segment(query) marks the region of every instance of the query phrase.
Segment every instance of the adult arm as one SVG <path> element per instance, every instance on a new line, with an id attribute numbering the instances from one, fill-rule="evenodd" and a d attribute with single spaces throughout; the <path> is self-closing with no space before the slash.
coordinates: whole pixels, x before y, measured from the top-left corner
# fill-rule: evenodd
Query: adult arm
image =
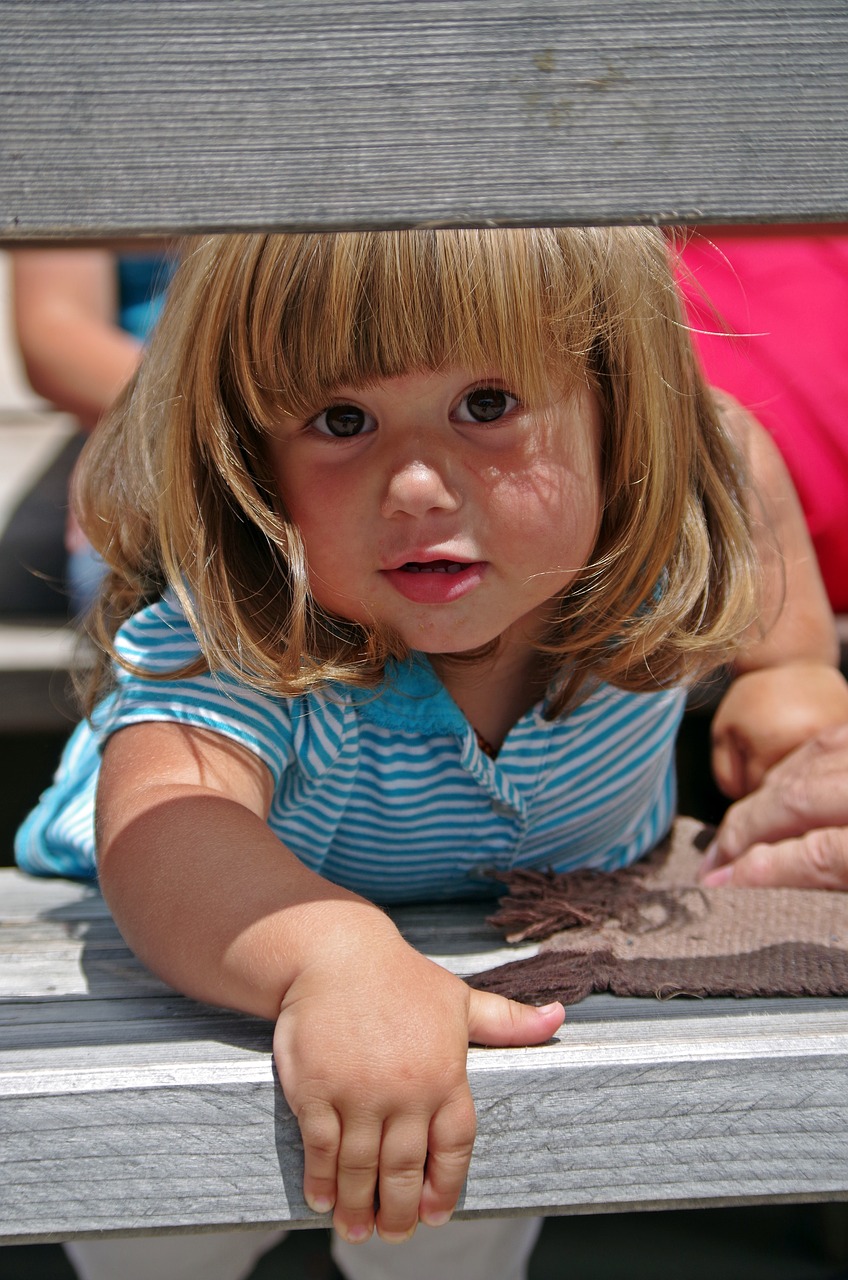
<path id="1" fill-rule="evenodd" d="M 92 430 L 136 369 L 143 348 L 138 340 L 123 331 L 117 323 L 118 305 L 115 255 L 110 249 L 17 250 L 12 256 L 12 272 L 15 326 L 26 371 L 33 389 L 61 409 L 76 415 L 86 429 Z"/>
<path id="2" fill-rule="evenodd" d="M 798 497 L 781 456 L 765 429 L 734 402 L 722 397 L 726 424 L 747 462 L 753 483 L 752 508 L 755 541 L 762 565 L 761 615 L 737 655 L 733 667 L 734 678 L 715 715 L 712 726 L 713 768 L 718 784 L 727 795 L 737 799 L 757 787 L 770 767 L 816 733 L 848 720 L 848 685 L 838 670 L 839 650 L 835 624 Z"/>
<path id="3" fill-rule="evenodd" d="M 186 994 L 275 1020 L 274 1051 L 284 1091 L 302 1130 L 305 1153 L 304 1197 L 317 1212 L 335 1208 L 334 1225 L 349 1242 L 366 1240 L 375 1225 L 384 1239 L 406 1239 L 420 1219 L 435 1226 L 448 1219 L 457 1201 L 470 1159 L 476 1121 L 465 1068 L 469 1040 L 499 1045 L 542 1043 L 562 1023 L 561 1005 L 538 1010 L 477 992 L 409 947 L 379 907 L 309 871 L 272 833 L 266 821 L 273 783 L 264 765 L 242 748 L 212 733 L 170 724 L 147 723 L 119 730 L 105 747 L 98 798 L 98 865 L 103 892 L 129 945 L 154 971 Z"/>

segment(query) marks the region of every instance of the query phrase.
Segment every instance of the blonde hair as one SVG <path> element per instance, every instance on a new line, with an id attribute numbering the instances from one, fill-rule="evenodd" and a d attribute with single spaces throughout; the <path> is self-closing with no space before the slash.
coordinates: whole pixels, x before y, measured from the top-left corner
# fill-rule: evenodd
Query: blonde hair
<path id="1" fill-rule="evenodd" d="M 81 523 L 110 570 L 93 624 L 105 652 L 88 704 L 104 689 L 113 636 L 121 622 L 168 587 L 176 592 L 197 634 L 203 657 L 190 670 L 226 670 L 259 689 L 290 697 L 329 679 L 374 686 L 390 657 L 405 656 L 398 637 L 324 614 L 310 596 L 303 543 L 282 505 L 267 457 L 265 440 L 280 412 L 308 416 L 324 408 L 334 389 L 447 366 L 496 369 L 511 389 L 531 403 L 553 381 L 565 391 L 589 383 L 602 408 L 603 517 L 593 557 L 551 609 L 552 625 L 543 649 L 561 686 L 551 712 L 557 714 L 593 679 L 640 691 L 694 676 L 726 659 L 753 615 L 756 571 L 748 524 L 745 476 L 694 359 L 662 232 L 647 228 L 569 228 L 561 229 L 476 229 L 214 237 L 187 247 L 163 316 L 140 370 L 88 447 L 75 489 Z"/>

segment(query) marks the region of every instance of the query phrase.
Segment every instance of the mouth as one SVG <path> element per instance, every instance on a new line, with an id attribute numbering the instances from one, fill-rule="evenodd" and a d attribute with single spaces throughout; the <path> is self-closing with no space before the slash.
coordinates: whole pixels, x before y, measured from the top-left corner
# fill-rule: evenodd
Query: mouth
<path id="1" fill-rule="evenodd" d="M 389 570 L 384 571 L 386 580 L 406 599 L 418 604 L 447 604 L 459 599 L 475 589 L 482 582 L 487 570 L 486 563 L 475 561 L 457 561 L 447 557 L 421 561 L 415 560 L 406 561 Z"/>
<path id="2" fill-rule="evenodd" d="M 467 562 L 459 562 L 445 559 L 428 562 L 420 562 L 412 561 L 402 564 L 396 571 L 413 574 L 441 573 L 443 574 L 456 575 L 468 568 Z"/>

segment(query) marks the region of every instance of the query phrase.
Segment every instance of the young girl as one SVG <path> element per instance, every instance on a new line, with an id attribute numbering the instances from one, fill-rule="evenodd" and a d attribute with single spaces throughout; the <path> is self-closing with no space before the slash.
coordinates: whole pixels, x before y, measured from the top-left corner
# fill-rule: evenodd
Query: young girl
<path id="1" fill-rule="evenodd" d="M 563 1020 L 561 1005 L 536 1010 L 478 993 L 411 950 L 377 904 L 491 893 L 490 871 L 516 866 L 617 868 L 647 853 L 674 817 L 673 745 L 688 683 L 722 662 L 741 673 L 724 701 L 722 739 L 733 775 L 747 787 L 777 754 L 848 711 L 829 614 L 798 509 L 773 451 L 748 418 L 716 401 L 703 383 L 689 345 L 660 232 L 623 229 L 425 231 L 215 238 L 188 251 L 142 370 L 90 447 L 77 498 L 84 529 L 111 569 L 97 621 L 106 654 L 91 720 L 76 732 L 54 785 L 19 834 L 18 860 L 37 874 L 95 875 L 94 797 L 97 790 L 97 875 L 126 940 L 149 966 L 186 994 L 275 1020 L 274 1058 L 305 1143 L 304 1197 L 349 1246 L 379 1235 L 364 1251 L 338 1247 L 345 1275 L 521 1276 L 536 1226 L 463 1222 L 384 1256 L 382 1241 L 407 1241 L 419 1223 L 444 1225 L 458 1201 L 474 1138 L 474 1112 L 464 1069 L 468 1042 L 525 1045 L 546 1041 Z M 781 564 L 750 488 L 746 458 L 764 482 L 780 540 Z M 471 1255 L 444 1270 L 428 1254 L 445 1241 Z"/>

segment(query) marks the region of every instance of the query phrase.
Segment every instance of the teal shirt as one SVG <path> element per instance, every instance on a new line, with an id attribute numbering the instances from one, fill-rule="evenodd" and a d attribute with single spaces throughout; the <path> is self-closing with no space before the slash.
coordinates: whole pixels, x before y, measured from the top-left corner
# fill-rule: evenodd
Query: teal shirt
<path id="1" fill-rule="evenodd" d="M 20 866 L 36 874 L 95 877 L 94 800 L 102 743 L 116 729 L 148 721 L 173 722 L 219 732 L 262 759 L 274 781 L 269 826 L 305 864 L 328 879 L 383 903 L 492 894 L 491 872 L 519 867 L 616 869 L 644 855 L 669 829 L 675 810 L 674 743 L 686 695 L 678 689 L 633 695 L 603 684 L 567 716 L 547 721 L 542 702 L 515 723 L 494 761 L 480 750 L 474 731 L 423 655 L 390 669 L 381 688 L 365 691 L 335 685 L 292 700 L 260 694 L 229 676 L 214 673 L 185 680 L 152 680 L 120 671 L 118 688 L 90 725 L 80 725 L 70 742 L 55 782 L 20 830 L 15 849 Z M 167 598 L 133 617 L 118 636 L 121 654 L 151 674 L 169 673 L 198 656 L 198 643 L 174 599 Z M 239 850 L 233 849 L 233 873 L 238 874 Z"/>

